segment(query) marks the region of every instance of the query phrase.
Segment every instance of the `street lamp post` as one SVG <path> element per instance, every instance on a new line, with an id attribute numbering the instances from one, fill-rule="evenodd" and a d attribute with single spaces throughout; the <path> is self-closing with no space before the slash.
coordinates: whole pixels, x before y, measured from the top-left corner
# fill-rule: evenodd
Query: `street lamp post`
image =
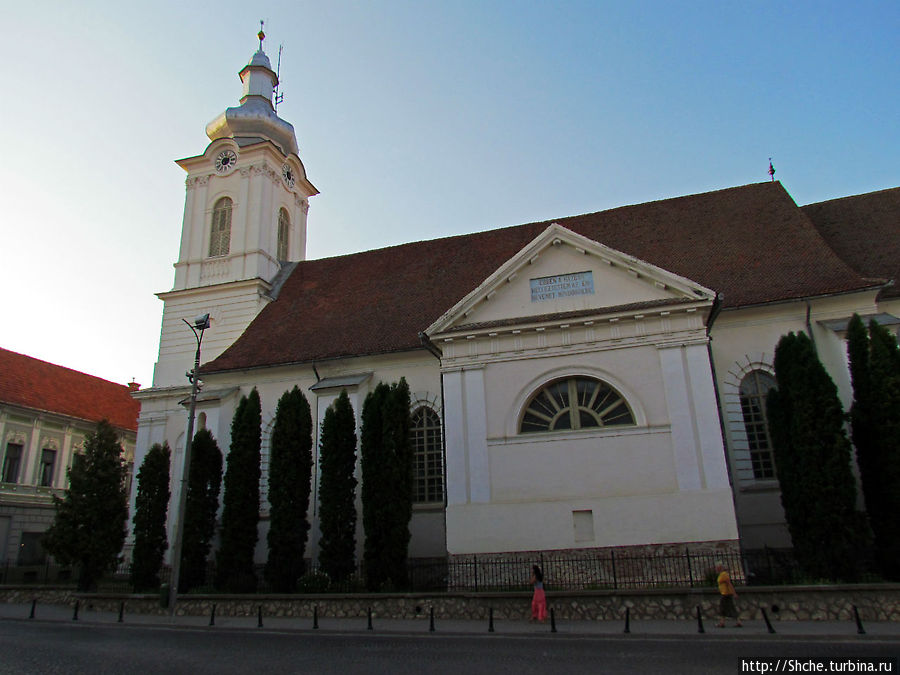
<path id="1" fill-rule="evenodd" d="M 208 312 L 195 318 L 193 324 L 183 319 L 181 320 L 190 327 L 194 334 L 197 344 L 193 369 L 190 373 L 186 373 L 192 384 L 187 431 L 184 447 L 183 468 L 178 510 L 176 516 L 173 548 L 172 549 L 172 572 L 170 581 L 169 598 L 170 615 L 174 617 L 179 582 L 184 533 L 184 520 L 186 507 L 191 458 L 196 401 L 199 389 L 199 370 L 202 338 L 205 330 L 210 327 L 210 320 Z"/>

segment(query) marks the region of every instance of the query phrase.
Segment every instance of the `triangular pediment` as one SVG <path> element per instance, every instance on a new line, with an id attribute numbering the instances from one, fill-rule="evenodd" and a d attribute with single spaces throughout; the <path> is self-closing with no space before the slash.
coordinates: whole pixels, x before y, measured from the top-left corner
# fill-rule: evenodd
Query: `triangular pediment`
<path id="1" fill-rule="evenodd" d="M 528 322 L 542 317 L 608 313 L 630 308 L 643 310 L 680 304 L 711 305 L 716 293 L 691 280 L 609 247 L 553 223 L 430 326 L 426 332 L 430 335 L 462 330 L 466 327 Z"/>

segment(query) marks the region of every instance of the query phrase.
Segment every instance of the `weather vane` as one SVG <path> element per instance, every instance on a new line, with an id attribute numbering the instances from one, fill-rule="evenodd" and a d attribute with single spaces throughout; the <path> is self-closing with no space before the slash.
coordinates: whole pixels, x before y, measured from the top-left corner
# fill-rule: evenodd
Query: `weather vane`
<path id="1" fill-rule="evenodd" d="M 774 181 L 774 176 L 776 171 L 774 167 L 772 162 L 772 158 L 770 156 L 769 161 L 769 165 L 768 174 L 769 174 L 772 181 L 773 183 Z"/>
<path id="2" fill-rule="evenodd" d="M 259 44 L 259 51 L 263 51 L 263 41 L 265 38 L 265 34 L 263 29 L 264 25 L 264 21 L 260 19 L 260 30 L 258 34 Z"/>

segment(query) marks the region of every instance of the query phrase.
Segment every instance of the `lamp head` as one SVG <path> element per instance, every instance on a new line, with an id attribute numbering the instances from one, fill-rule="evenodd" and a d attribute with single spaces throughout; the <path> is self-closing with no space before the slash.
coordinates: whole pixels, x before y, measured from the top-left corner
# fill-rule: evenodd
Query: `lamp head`
<path id="1" fill-rule="evenodd" d="M 204 330 L 210 328 L 210 317 L 209 312 L 198 316 L 194 319 L 193 326 L 198 330 Z"/>

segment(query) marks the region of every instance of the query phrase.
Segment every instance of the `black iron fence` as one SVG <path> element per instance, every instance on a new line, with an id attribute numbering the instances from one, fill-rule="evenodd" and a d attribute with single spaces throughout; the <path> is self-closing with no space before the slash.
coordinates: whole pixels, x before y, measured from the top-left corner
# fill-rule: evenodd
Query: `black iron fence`
<path id="1" fill-rule="evenodd" d="M 685 549 L 681 554 L 627 554 L 610 550 L 583 555 L 544 553 L 496 556 L 463 556 L 452 558 L 412 559 L 407 562 L 407 583 L 403 588 L 390 587 L 379 589 L 386 592 L 504 592 L 529 590 L 532 565 L 541 565 L 548 590 L 566 591 L 621 590 L 712 587 L 715 582 L 715 566 L 719 561 L 728 569 L 734 582 L 739 585 L 772 585 L 822 582 L 804 576 L 791 551 L 768 549 L 739 552 L 695 552 Z M 49 564 L 18 566 L 8 562 L 0 566 L 0 585 L 32 584 L 75 585 L 78 577 L 78 567 Z M 364 566 L 360 563 L 352 575 L 339 582 L 329 579 L 316 564 L 307 564 L 307 572 L 298 582 L 298 593 L 350 593 L 367 591 Z M 129 565 L 121 565 L 116 571 L 101 580 L 98 591 L 132 593 Z M 214 593 L 215 566 L 212 561 L 208 567 L 206 585 L 193 589 L 194 593 Z M 272 590 L 265 578 L 263 566 L 258 566 L 256 593 L 268 593 Z M 160 583 L 168 583 L 171 569 L 164 567 L 160 572 Z M 879 576 L 865 571 L 859 581 L 880 581 Z"/>

